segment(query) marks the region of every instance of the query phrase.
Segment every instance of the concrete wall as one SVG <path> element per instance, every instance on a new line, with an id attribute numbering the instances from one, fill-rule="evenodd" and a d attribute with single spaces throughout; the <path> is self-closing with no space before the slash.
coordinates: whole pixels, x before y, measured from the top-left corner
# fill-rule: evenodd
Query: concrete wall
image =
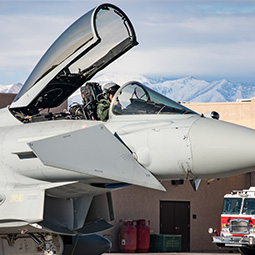
<path id="1" fill-rule="evenodd" d="M 250 99 L 237 102 L 233 102 L 211 103 L 189 103 L 183 104 L 187 107 L 193 110 L 198 113 L 206 113 L 212 111 L 217 111 L 220 115 L 220 120 L 228 121 L 229 122 L 238 124 L 244 126 L 249 127 L 254 129 L 255 127 L 255 97 Z"/>
<path id="2" fill-rule="evenodd" d="M 201 182 L 199 189 L 195 192 L 188 181 L 181 185 L 172 185 L 170 181 L 163 183 L 167 190 L 167 192 L 156 191 L 140 187 L 132 186 L 112 192 L 113 201 L 115 210 L 115 220 L 111 223 L 116 227 L 109 232 L 101 233 L 113 242 L 113 246 L 112 251 L 119 251 L 118 244 L 118 230 L 120 225 L 119 220 L 138 219 L 143 219 L 150 220 L 150 225 L 151 233 L 160 234 L 160 201 L 189 201 L 191 206 L 190 211 L 190 251 L 219 251 L 218 247 L 211 243 L 211 238 L 207 231 L 209 227 L 220 229 L 220 216 L 222 208 L 224 194 L 231 192 L 234 189 L 241 189 L 248 188 L 252 185 L 255 185 L 255 174 L 247 174 L 234 177 L 211 181 L 205 180 Z M 218 103 L 189 103 L 184 105 L 201 114 L 214 110 L 220 114 L 220 119 L 226 121 L 253 128 L 255 128 L 255 98 L 244 102 Z"/>
<path id="3" fill-rule="evenodd" d="M 6 93 L 0 93 L 0 108 L 3 108 L 7 106 L 8 105 L 10 105 L 13 100 L 16 96 L 16 94 Z"/>
<path id="4" fill-rule="evenodd" d="M 215 180 L 208 184 L 207 181 L 202 181 L 198 190 L 195 192 L 187 180 L 183 185 L 172 185 L 170 181 L 162 183 L 168 191 L 166 192 L 156 191 L 140 187 L 132 186 L 112 192 L 113 201 L 115 210 L 115 221 L 111 222 L 115 227 L 114 229 L 103 234 L 113 242 L 113 246 L 112 251 L 118 251 L 118 230 L 120 225 L 119 220 L 138 219 L 143 219 L 150 220 L 150 228 L 152 234 L 160 234 L 160 201 L 190 201 L 190 224 L 190 251 L 217 251 L 218 249 L 215 245 L 211 243 L 211 238 L 208 232 L 208 228 L 211 227 L 219 229 L 220 225 L 220 216 L 222 208 L 223 198 L 224 194 L 231 192 L 234 189 L 239 189 L 248 188 L 250 184 L 249 175 L 241 175 L 239 176 Z"/>

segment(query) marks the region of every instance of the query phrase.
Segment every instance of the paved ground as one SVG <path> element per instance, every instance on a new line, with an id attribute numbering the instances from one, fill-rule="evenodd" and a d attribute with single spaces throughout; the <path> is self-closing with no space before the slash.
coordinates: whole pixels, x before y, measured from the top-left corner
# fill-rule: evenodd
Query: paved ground
<path id="1" fill-rule="evenodd" d="M 198 253 L 194 252 L 181 253 L 177 252 L 179 253 L 172 252 L 166 253 L 104 253 L 104 255 L 110 255 L 108 254 L 117 255 L 129 255 L 134 254 L 139 255 L 137 254 L 144 255 L 224 255 L 231 254 L 229 255 L 233 254 L 238 255 L 241 253 L 234 252 L 236 253 L 232 252 L 228 252 L 228 251 L 226 252 L 214 252 L 208 253 L 202 252 Z"/>

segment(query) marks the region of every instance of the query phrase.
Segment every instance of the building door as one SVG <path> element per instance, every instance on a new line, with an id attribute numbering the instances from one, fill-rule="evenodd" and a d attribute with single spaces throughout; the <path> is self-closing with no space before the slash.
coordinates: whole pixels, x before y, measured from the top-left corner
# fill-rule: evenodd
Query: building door
<path id="1" fill-rule="evenodd" d="M 190 250 L 190 202 L 174 201 L 160 201 L 160 234 L 182 235 L 182 252 L 186 252 Z"/>

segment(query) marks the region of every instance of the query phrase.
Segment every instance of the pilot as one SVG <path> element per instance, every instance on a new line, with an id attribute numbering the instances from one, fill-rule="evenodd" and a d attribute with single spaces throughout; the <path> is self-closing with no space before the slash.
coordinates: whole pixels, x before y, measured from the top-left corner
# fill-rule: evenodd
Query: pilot
<path id="1" fill-rule="evenodd" d="M 97 118 L 103 121 L 106 121 L 109 117 L 109 110 L 111 102 L 114 96 L 114 95 L 119 88 L 120 86 L 115 83 L 111 82 L 104 85 L 103 90 L 104 96 L 105 98 L 100 100 L 97 105 Z M 114 103 L 117 105 L 118 104 L 118 100 Z"/>

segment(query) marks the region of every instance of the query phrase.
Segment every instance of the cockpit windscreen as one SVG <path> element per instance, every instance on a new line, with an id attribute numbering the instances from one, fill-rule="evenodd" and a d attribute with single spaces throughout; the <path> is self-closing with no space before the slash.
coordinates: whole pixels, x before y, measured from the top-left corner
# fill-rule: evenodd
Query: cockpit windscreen
<path id="1" fill-rule="evenodd" d="M 113 109 L 112 110 L 114 114 L 120 115 L 143 114 L 196 114 L 195 112 L 172 100 L 143 85 L 138 82 L 130 82 L 124 86 L 122 90 L 116 96 L 116 100 L 113 105 Z"/>

